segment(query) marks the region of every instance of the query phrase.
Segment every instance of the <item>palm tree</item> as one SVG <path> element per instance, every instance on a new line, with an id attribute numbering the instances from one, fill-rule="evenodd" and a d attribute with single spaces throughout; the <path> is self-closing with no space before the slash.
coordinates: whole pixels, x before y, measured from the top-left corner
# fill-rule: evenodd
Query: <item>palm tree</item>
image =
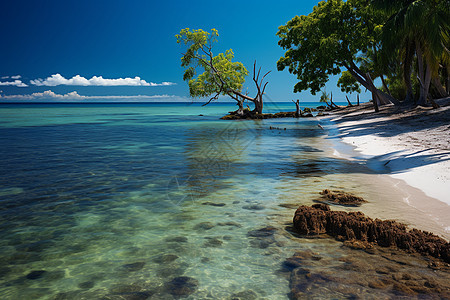
<path id="1" fill-rule="evenodd" d="M 450 29 L 448 21 L 450 18 L 450 5 L 448 0 L 372 0 L 372 5 L 376 8 L 381 10 L 390 16 L 383 28 L 383 35 L 382 42 L 385 53 L 390 52 L 399 47 L 403 49 L 404 56 L 403 65 L 403 74 L 407 90 L 407 100 L 411 99 L 412 87 L 410 79 L 411 67 L 413 60 L 414 50 L 417 58 L 417 76 L 420 86 L 420 95 L 418 100 L 418 104 L 425 104 L 427 99 L 430 85 L 432 78 L 438 76 L 439 65 L 439 61 L 443 55 L 447 58 L 450 54 L 448 49 L 449 41 Z"/>

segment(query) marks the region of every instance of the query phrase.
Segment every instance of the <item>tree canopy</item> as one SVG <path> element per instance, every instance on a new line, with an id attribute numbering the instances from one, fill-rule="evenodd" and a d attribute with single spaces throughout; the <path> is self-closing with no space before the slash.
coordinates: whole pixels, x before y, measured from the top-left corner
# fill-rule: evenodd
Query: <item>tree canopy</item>
<path id="1" fill-rule="evenodd" d="M 248 72 L 244 65 L 240 62 L 233 62 L 234 56 L 232 49 L 214 56 L 212 51 L 213 44 L 217 42 L 218 32 L 216 29 L 212 29 L 210 33 L 200 29 L 194 30 L 186 29 L 181 30 L 180 34 L 176 35 L 177 43 L 183 43 L 187 49 L 181 60 L 181 65 L 186 68 L 183 79 L 188 82 L 190 94 L 191 97 L 207 97 L 213 95 L 212 99 L 216 99 L 220 95 L 228 95 L 233 97 L 235 92 L 241 92 Z"/>
<path id="2" fill-rule="evenodd" d="M 319 2 L 308 15 L 296 16 L 278 29 L 279 45 L 286 50 L 285 55 L 277 61 L 278 70 L 288 69 L 290 73 L 296 75 L 299 81 L 294 87 L 294 93 L 309 89 L 313 95 L 324 87 L 332 75 L 342 74 L 337 84 L 343 92 L 358 91 L 361 85 L 372 92 L 374 104 L 401 103 L 391 93 L 390 85 L 398 85 L 400 77 L 404 79 L 401 83 L 411 96 L 413 92 L 411 81 L 419 83 L 421 104 L 428 94 L 428 87 L 431 81 L 444 93 L 438 71 L 444 69 L 441 76 L 448 76 L 450 36 L 448 21 L 450 17 L 449 0 L 441 0 L 329 0 Z M 380 89 L 375 86 L 373 80 L 379 77 L 384 85 Z M 417 75 L 417 80 L 414 79 L 413 72 Z M 398 92 L 399 88 L 395 87 L 394 91 Z M 447 94 L 449 84 L 447 78 Z"/>
<path id="3" fill-rule="evenodd" d="M 190 96 L 198 98 L 205 97 L 211 97 L 205 104 L 205 105 L 216 99 L 221 95 L 226 95 L 237 101 L 239 106 L 239 113 L 242 113 L 242 105 L 244 100 L 252 101 L 255 105 L 254 113 L 262 113 L 263 105 L 262 96 L 268 83 L 264 83 L 264 79 L 268 73 L 260 77 L 261 68 L 256 73 L 256 63 L 255 61 L 253 72 L 253 80 L 257 88 L 257 95 L 253 98 L 243 94 L 242 91 L 245 78 L 249 73 L 245 67 L 241 62 L 233 62 L 234 56 L 232 49 L 226 50 L 225 53 L 213 54 L 213 46 L 217 41 L 219 35 L 217 30 L 213 29 L 209 32 L 199 29 L 192 30 L 188 28 L 184 28 L 176 35 L 177 43 L 182 44 L 186 46 L 186 50 L 181 59 L 181 64 L 185 69 L 183 80 L 187 81 L 189 86 Z"/>

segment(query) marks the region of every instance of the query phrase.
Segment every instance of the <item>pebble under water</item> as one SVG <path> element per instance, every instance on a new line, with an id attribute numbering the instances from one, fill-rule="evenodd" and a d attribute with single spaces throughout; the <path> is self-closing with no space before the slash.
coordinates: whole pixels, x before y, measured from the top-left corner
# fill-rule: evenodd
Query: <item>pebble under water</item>
<path id="1" fill-rule="evenodd" d="M 377 177 L 361 160 L 349 160 L 335 156 L 336 141 L 328 138 L 315 119 L 284 119 L 237 121 L 222 121 L 217 118 L 233 107 L 217 106 L 206 108 L 176 104 L 54 105 L 9 105 L 0 108 L 0 292 L 3 299 L 288 299 L 293 285 L 305 297 L 321 299 L 359 298 L 370 299 L 401 297 L 434 298 L 448 295 L 450 277 L 448 272 L 431 268 L 428 261 L 420 257 L 400 255 L 383 249 L 376 255 L 347 248 L 341 242 L 325 238 L 308 239 L 294 235 L 290 229 L 295 208 L 301 204 L 312 204 L 324 188 L 347 190 L 366 198 L 376 215 L 377 196 L 395 202 L 387 214 L 400 214 L 401 199 L 396 202 L 388 192 L 379 192 Z M 414 209 L 404 211 L 406 216 L 420 217 Z"/>

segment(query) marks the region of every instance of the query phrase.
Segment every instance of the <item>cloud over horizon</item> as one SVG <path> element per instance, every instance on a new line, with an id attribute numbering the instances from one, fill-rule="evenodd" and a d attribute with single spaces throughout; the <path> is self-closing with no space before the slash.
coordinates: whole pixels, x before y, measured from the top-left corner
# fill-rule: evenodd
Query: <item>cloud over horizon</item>
<path id="1" fill-rule="evenodd" d="M 0 80 L 0 86 L 9 86 L 24 87 L 28 87 L 28 85 L 24 83 L 20 80 L 18 79 L 13 80 L 15 81 L 9 81 L 1 82 Z M 9 79 L 7 78 L 15 79 L 12 77 L 16 77 L 17 76 L 7 77 L 9 76 L 5 76 L 1 78 L 4 79 Z"/>
<path id="2" fill-rule="evenodd" d="M 100 100 L 123 101 L 162 101 L 166 100 L 173 101 L 188 101 L 188 98 L 172 95 L 125 95 L 127 96 L 121 95 L 93 96 L 86 96 L 78 94 L 79 93 L 75 91 L 64 94 L 58 94 L 50 90 L 42 92 L 38 92 L 30 94 L 14 95 L 0 95 L 0 100 L 16 101 L 37 100 L 69 101 L 92 100 Z"/>
<path id="3" fill-rule="evenodd" d="M 146 81 L 137 76 L 133 78 L 128 77 L 124 78 L 110 79 L 103 78 L 102 76 L 93 76 L 92 78 L 88 79 L 79 75 L 77 75 L 69 79 L 64 77 L 58 73 L 44 79 L 38 78 L 40 79 L 31 80 L 30 84 L 38 86 L 56 86 L 60 85 L 83 86 L 168 86 L 175 85 L 175 83 L 169 82 L 155 83 Z"/>
<path id="4" fill-rule="evenodd" d="M 20 75 L 16 75 L 14 76 L 4 76 L 0 77 L 1 80 L 10 79 L 15 81 L 6 81 L 4 82 L 0 81 L 0 86 L 10 86 L 23 87 L 27 87 L 29 86 L 20 80 L 19 79 L 23 77 Z"/>

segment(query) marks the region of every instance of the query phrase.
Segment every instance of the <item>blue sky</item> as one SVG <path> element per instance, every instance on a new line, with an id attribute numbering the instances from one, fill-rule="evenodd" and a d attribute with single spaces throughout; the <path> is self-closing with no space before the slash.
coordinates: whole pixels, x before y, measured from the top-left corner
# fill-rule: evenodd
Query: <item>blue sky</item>
<path id="1" fill-rule="evenodd" d="M 2 29 L 2 46 L 0 50 L 0 78 L 1 101 L 14 98 L 21 100 L 69 100 L 82 101 L 99 100 L 120 101 L 135 100 L 144 101 L 165 100 L 169 101 L 190 100 L 187 85 L 182 79 L 183 70 L 180 66 L 182 47 L 176 43 L 175 35 L 183 28 L 201 28 L 205 30 L 216 28 L 219 32 L 219 42 L 216 46 L 215 54 L 232 48 L 235 54 L 235 61 L 242 61 L 250 72 L 255 58 L 264 71 L 272 71 L 268 78 L 267 96 L 273 101 L 289 101 L 293 99 L 304 101 L 317 101 L 319 96 L 313 96 L 307 91 L 297 95 L 292 92 L 297 79 L 286 71 L 280 72 L 276 71 L 276 61 L 285 53 L 277 44 L 276 32 L 279 27 L 296 15 L 309 14 L 318 1 L 228 1 L 219 3 L 210 1 L 107 1 L 100 0 L 58 1 L 54 0 L 32 1 L 0 1 L 0 25 Z M 327 91 L 333 91 L 336 100 L 344 99 L 336 85 L 336 77 L 327 86 Z M 246 84 L 251 96 L 253 89 L 252 78 L 248 76 Z"/>

